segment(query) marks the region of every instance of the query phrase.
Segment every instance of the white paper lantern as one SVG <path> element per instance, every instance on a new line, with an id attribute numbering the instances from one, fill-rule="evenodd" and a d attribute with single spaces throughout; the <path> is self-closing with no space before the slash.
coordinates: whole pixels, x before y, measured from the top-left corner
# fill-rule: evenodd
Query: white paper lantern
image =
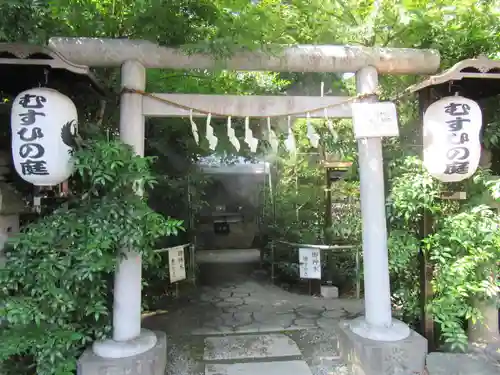
<path id="1" fill-rule="evenodd" d="M 464 180 L 472 176 L 478 168 L 481 152 L 480 134 L 482 126 L 482 111 L 478 104 L 473 100 L 459 96 L 451 96 L 440 99 L 429 106 L 424 115 L 423 122 L 423 164 L 430 174 L 437 179 L 444 182 L 456 182 Z"/>
<path id="2" fill-rule="evenodd" d="M 55 90 L 47 88 L 34 88 L 20 93 L 13 101 L 11 115 L 12 145 L 12 154 L 16 171 L 25 181 L 38 186 L 50 186 L 59 184 L 68 179 L 73 171 L 72 155 L 78 123 L 76 106 L 68 97 Z"/>

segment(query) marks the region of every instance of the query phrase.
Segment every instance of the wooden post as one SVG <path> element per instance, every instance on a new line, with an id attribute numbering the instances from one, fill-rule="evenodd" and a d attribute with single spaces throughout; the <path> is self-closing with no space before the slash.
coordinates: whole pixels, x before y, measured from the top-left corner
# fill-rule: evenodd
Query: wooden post
<path id="1" fill-rule="evenodd" d="M 434 323 L 433 316 L 426 308 L 433 296 L 433 292 L 431 283 L 433 276 L 433 266 L 427 259 L 423 246 L 422 245 L 419 254 L 420 287 L 421 299 L 421 329 L 422 333 L 428 342 L 428 351 L 432 352 L 436 350 L 436 345 Z M 431 88 L 427 87 L 419 91 L 419 100 L 420 124 L 422 127 L 423 117 L 425 111 L 431 103 Z M 422 240 L 433 232 L 433 216 L 428 212 L 424 212 L 420 227 L 420 236 Z M 423 155 L 423 134 L 420 138 L 422 146 L 422 157 Z"/>
<path id="2" fill-rule="evenodd" d="M 279 184 L 278 180 L 279 176 L 279 164 L 273 164 L 270 169 L 269 175 L 270 181 L 269 185 L 271 189 L 271 205 L 273 226 L 276 226 L 276 205 L 277 191 Z M 271 280 L 274 286 L 276 277 L 275 272 L 275 249 L 276 245 L 275 241 L 271 239 L 270 249 L 271 255 L 270 253 L 271 259 Z"/>
<path id="3" fill-rule="evenodd" d="M 324 170 L 324 194 L 325 210 L 323 238 L 324 236 L 324 244 L 328 246 L 332 244 L 332 240 L 330 234 L 330 229 L 332 225 L 332 204 L 331 183 L 330 179 L 329 168 L 325 167 Z M 331 273 L 332 264 L 331 263 L 332 260 L 330 251 L 324 251 L 320 253 L 322 258 L 324 255 L 327 272 L 326 271 L 326 276 L 329 277 Z M 321 295 L 321 280 L 314 280 L 313 285 L 312 294 L 316 294 Z M 326 153 L 323 147 L 321 147 L 320 151 L 322 155 L 323 162 L 326 166 Z"/>
<path id="4" fill-rule="evenodd" d="M 331 245 L 330 229 L 332 225 L 332 203 L 331 184 L 329 170 L 329 168 L 325 168 L 325 190 L 324 188 L 325 196 L 325 211 L 324 234 L 325 245 Z"/>

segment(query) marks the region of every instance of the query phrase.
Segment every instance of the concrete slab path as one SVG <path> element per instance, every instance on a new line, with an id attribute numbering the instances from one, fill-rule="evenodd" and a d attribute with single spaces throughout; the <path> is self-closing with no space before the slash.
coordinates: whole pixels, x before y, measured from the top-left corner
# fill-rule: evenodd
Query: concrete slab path
<path id="1" fill-rule="evenodd" d="M 249 278 L 209 287 L 201 287 L 196 294 L 186 299 L 166 312 L 146 317 L 143 324 L 147 328 L 162 330 L 169 334 L 167 375 L 252 375 L 256 374 L 277 375 L 346 375 L 346 369 L 340 361 L 336 338 L 336 326 L 340 319 L 351 319 L 363 313 L 363 301 L 348 299 L 329 300 L 290 293 L 267 282 Z"/>

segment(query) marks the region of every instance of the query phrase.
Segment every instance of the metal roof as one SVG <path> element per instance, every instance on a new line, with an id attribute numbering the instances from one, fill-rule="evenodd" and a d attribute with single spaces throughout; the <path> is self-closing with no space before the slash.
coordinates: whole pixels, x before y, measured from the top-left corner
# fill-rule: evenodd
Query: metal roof
<path id="1" fill-rule="evenodd" d="M 500 60 L 493 60 L 483 56 L 476 58 L 463 60 L 439 74 L 431 76 L 421 82 L 411 86 L 405 92 L 412 93 L 431 87 L 439 94 L 443 96 L 448 95 L 453 90 L 461 92 L 472 99 L 482 99 L 500 94 Z"/>
<path id="2" fill-rule="evenodd" d="M 75 85 L 78 84 L 78 91 L 86 86 L 98 93 L 100 95 L 105 95 L 106 91 L 93 74 L 88 66 L 75 64 L 71 62 L 58 53 L 45 47 L 36 45 L 13 43 L 0 43 L 0 91 L 6 94 L 11 94 L 16 95 L 21 91 L 40 85 L 40 77 L 44 77 L 46 71 L 50 76 L 47 78 L 54 76 L 61 81 L 68 81 Z"/>

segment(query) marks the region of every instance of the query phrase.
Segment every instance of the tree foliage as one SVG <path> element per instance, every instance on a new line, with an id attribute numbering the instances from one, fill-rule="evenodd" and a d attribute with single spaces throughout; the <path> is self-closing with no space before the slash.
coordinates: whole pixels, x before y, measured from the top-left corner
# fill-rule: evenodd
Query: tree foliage
<path id="1" fill-rule="evenodd" d="M 110 331 L 110 277 L 116 266 L 116 260 L 124 248 L 138 249 L 146 263 L 155 260 L 153 250 L 159 238 L 177 234 L 183 222 L 165 218 L 151 210 L 144 199 L 136 193 L 151 187 L 155 182 L 150 170 L 151 159 L 135 156 L 131 148 L 118 141 L 96 140 L 86 143 L 84 148 L 76 153 L 76 173 L 83 181 L 85 187 L 77 202 L 57 210 L 53 213 L 24 228 L 22 234 L 14 238 L 8 247 L 6 267 L 0 270 L 0 282 L 3 305 L 0 314 L 5 320 L 1 335 L 0 361 L 5 361 L 15 355 L 23 355 L 34 358 L 37 375 L 71 374 L 75 368 L 75 359 L 83 346 L 97 339 L 103 339 Z"/>

